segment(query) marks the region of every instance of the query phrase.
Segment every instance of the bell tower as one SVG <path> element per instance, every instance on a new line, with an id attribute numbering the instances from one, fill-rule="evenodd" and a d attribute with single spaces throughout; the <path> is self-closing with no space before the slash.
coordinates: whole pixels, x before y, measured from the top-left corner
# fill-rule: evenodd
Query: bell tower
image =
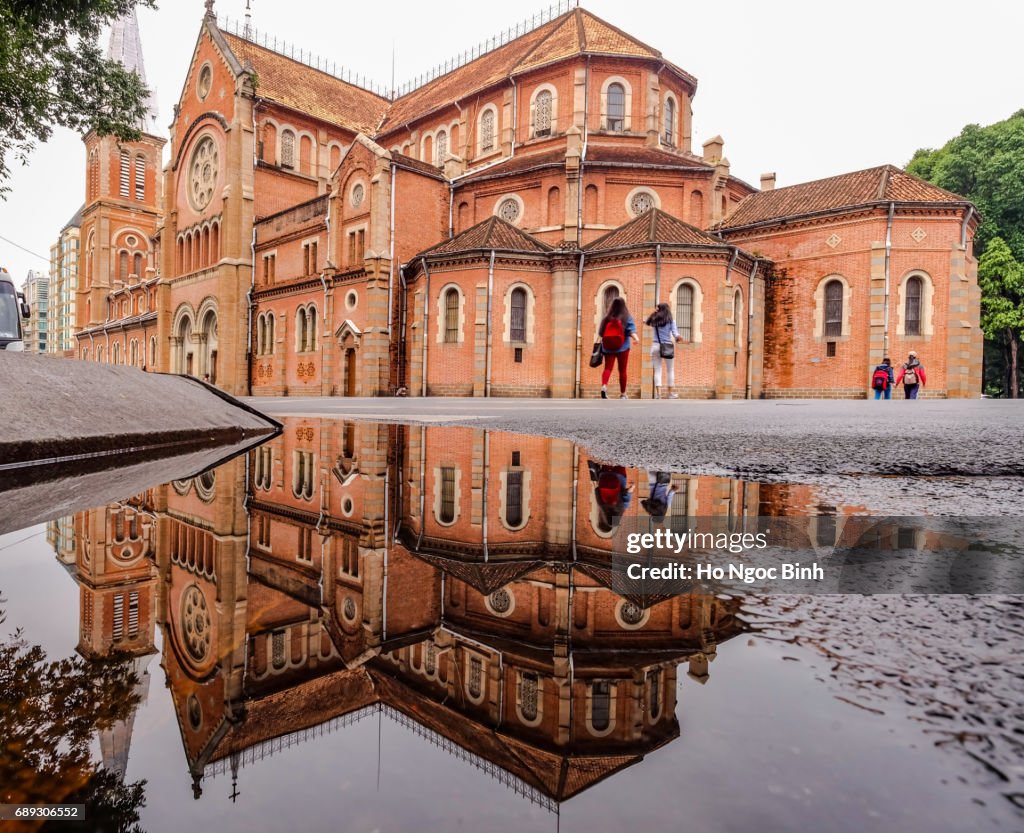
<path id="1" fill-rule="evenodd" d="M 162 151 L 166 140 L 156 134 L 157 110 L 155 95 L 149 92 L 145 112 L 137 126 L 142 135 L 136 142 L 121 142 L 114 136 L 100 136 L 91 130 L 83 139 L 86 150 L 86 187 L 85 206 L 82 212 L 80 278 L 76 304 L 76 321 L 79 328 L 94 326 L 115 317 L 107 307 L 110 292 L 132 283 L 144 281 L 155 276 L 157 239 L 162 203 L 161 185 Z M 112 25 L 106 56 L 137 75 L 144 84 L 146 79 L 137 17 L 133 9 Z"/>

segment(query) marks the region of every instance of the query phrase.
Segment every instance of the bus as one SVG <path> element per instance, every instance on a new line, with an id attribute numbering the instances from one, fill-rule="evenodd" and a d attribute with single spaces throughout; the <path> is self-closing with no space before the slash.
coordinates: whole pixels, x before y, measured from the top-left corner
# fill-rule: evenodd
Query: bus
<path id="1" fill-rule="evenodd" d="M 16 290 L 12 277 L 4 268 L 0 266 L 0 349 L 15 352 L 25 351 L 21 321 L 22 318 L 28 318 L 30 314 L 29 305 L 25 302 L 24 295 Z"/>

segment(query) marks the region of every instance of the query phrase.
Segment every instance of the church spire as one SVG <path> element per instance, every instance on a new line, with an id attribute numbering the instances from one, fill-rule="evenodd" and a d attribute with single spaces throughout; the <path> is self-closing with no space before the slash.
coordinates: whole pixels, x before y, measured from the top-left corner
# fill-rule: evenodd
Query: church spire
<path id="1" fill-rule="evenodd" d="M 108 59 L 119 63 L 128 70 L 135 73 L 145 85 L 146 79 L 141 41 L 136 13 L 134 8 L 113 22 L 107 52 Z M 146 114 L 139 128 L 147 132 L 153 132 L 158 117 L 155 93 L 150 89 L 146 105 Z"/>

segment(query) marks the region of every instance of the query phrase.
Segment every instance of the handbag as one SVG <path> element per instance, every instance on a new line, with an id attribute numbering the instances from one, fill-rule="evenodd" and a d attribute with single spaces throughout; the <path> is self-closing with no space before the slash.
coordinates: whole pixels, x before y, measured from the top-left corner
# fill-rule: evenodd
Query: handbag
<path id="1" fill-rule="evenodd" d="M 659 346 L 659 350 L 660 358 L 665 359 L 674 359 L 674 344 L 672 341 L 666 342 L 661 341 L 657 325 L 654 329 L 657 342 Z"/>
<path id="2" fill-rule="evenodd" d="M 594 342 L 594 344 L 591 356 L 589 361 L 590 367 L 595 368 L 599 367 L 603 364 L 604 359 L 601 341 Z"/>

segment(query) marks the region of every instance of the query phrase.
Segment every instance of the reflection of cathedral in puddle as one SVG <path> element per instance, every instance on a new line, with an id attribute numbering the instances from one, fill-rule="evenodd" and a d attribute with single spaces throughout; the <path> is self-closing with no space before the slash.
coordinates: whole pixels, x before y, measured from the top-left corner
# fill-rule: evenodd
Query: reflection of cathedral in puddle
<path id="1" fill-rule="evenodd" d="M 84 651 L 118 642 L 143 656 L 152 653 L 153 599 L 164 638 L 163 661 L 197 798 L 204 778 L 230 774 L 282 748 L 375 714 L 388 717 L 549 809 L 677 737 L 676 698 L 678 669 L 704 683 L 718 645 L 741 631 L 736 602 L 695 594 L 656 599 L 622 598 L 611 590 L 611 550 L 617 515 L 649 513 L 657 489 L 667 525 L 684 525 L 688 517 L 756 515 L 775 500 L 771 487 L 713 478 L 668 477 L 633 469 L 615 469 L 621 493 L 608 500 L 608 473 L 569 442 L 465 429 L 415 428 L 293 418 L 281 436 L 209 474 L 156 489 L 142 500 L 80 514 L 76 519 Z M 152 557 L 134 555 L 152 546 Z"/>

